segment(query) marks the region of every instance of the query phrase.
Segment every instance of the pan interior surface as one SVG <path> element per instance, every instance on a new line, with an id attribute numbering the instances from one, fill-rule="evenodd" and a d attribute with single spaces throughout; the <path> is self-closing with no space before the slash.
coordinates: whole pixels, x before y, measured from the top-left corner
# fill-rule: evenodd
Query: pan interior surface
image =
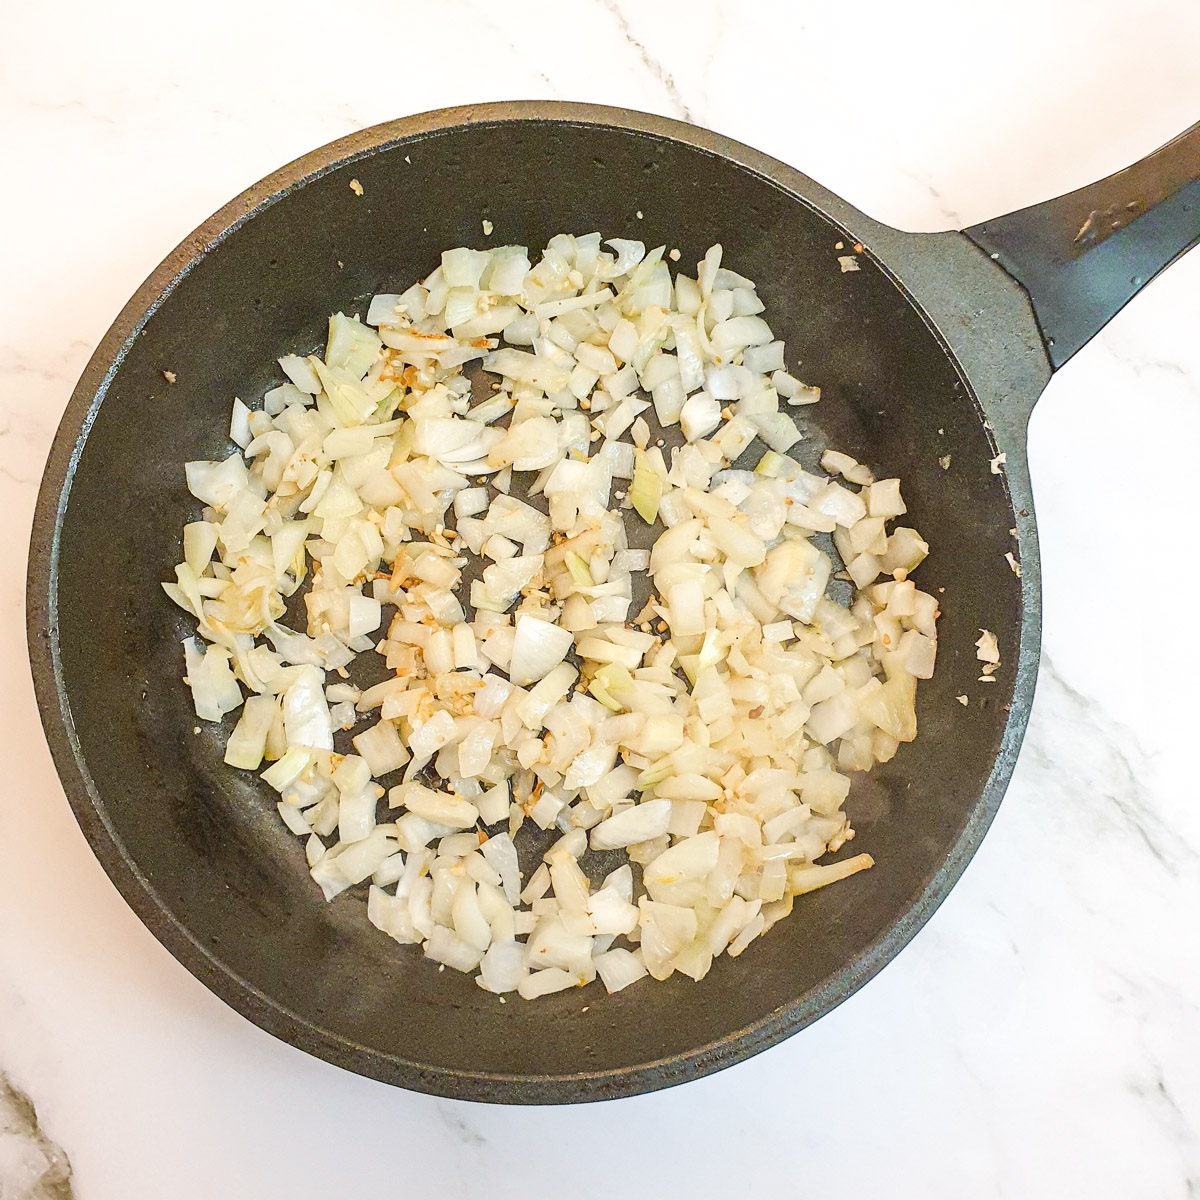
<path id="1" fill-rule="evenodd" d="M 985 625 L 1015 654 L 1021 627 L 1020 587 L 1004 561 L 1013 514 L 979 411 L 938 339 L 887 273 L 863 254 L 858 272 L 841 272 L 843 230 L 771 179 L 693 145 L 632 130 L 547 120 L 463 125 L 405 141 L 307 179 L 230 231 L 180 278 L 125 349 L 79 452 L 61 522 L 55 589 L 59 685 L 94 814 L 73 797 L 98 853 L 140 915 L 179 958 L 227 1000 L 270 1031 L 336 1063 L 402 1085 L 473 1099 L 566 1101 L 647 1091 L 734 1062 L 822 1015 L 882 965 L 877 946 L 923 899 L 979 803 L 1002 737 L 1010 683 L 977 686 L 973 641 Z M 933 546 L 915 581 L 943 602 L 938 672 L 918 689 L 919 738 L 888 763 L 857 777 L 847 807 L 858 835 L 844 853 L 869 851 L 877 868 L 797 900 L 795 913 L 735 960 L 721 957 L 706 980 L 645 981 L 610 998 L 598 984 L 531 1002 L 500 1003 L 466 976 L 438 969 L 367 923 L 363 888 L 325 905 L 307 874 L 302 843 L 281 826 L 267 785 L 221 763 L 229 727 L 199 726 L 183 683 L 180 641 L 191 629 L 159 588 L 180 558 L 180 528 L 198 509 L 184 487 L 183 461 L 227 455 L 228 408 L 235 393 L 252 404 L 282 380 L 276 357 L 321 346 L 330 311 L 363 312 L 372 292 L 401 290 L 436 267 L 441 249 L 520 242 L 536 253 L 554 233 L 595 231 L 678 248 L 688 273 L 713 241 L 724 244 L 724 264 L 755 280 L 794 373 L 823 389 L 821 404 L 797 411 L 805 439 L 794 451 L 809 467 L 829 444 L 904 482 L 907 518 Z"/>

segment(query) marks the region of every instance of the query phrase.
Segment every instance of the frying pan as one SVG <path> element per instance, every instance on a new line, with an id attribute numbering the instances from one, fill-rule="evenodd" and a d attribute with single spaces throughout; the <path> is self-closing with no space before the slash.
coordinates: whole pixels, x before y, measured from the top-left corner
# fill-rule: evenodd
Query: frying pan
<path id="1" fill-rule="evenodd" d="M 1200 238 L 1200 126 L 1100 184 L 961 232 L 912 235 L 879 224 L 790 167 L 719 135 L 668 119 L 583 104 L 508 103 L 440 111 L 375 127 L 311 153 L 247 190 L 181 243 L 131 299 L 101 343 L 75 389 L 50 453 L 34 520 L 28 586 L 28 636 L 35 684 L 48 741 L 76 817 L 117 889 L 170 952 L 219 996 L 267 1031 L 344 1068 L 417 1090 L 476 1100 L 535 1103 L 594 1100 L 665 1088 L 754 1055 L 819 1018 L 871 978 L 912 938 L 957 880 L 993 818 L 1013 769 L 1035 686 L 1040 630 L 1039 563 L 1025 448 L 1027 417 L 1048 379 L 1147 281 Z M 802 898 L 795 913 L 735 961 L 722 957 L 699 985 L 678 976 L 608 996 L 596 986 L 503 1006 L 464 975 L 436 969 L 369 926 L 358 894 L 321 904 L 305 871 L 302 844 L 283 830 L 262 784 L 221 764 L 227 726 L 196 729 L 179 653 L 186 625 L 158 587 L 180 557 L 179 530 L 195 509 L 183 486 L 183 460 L 223 456 L 231 396 L 255 397 L 274 384 L 277 355 L 321 346 L 326 315 L 427 274 L 445 247 L 483 243 L 481 221 L 494 225 L 491 241 L 543 246 L 554 232 L 595 230 L 680 247 L 684 267 L 720 240 L 727 264 L 758 282 L 774 331 L 786 340 L 791 367 L 824 390 L 822 404 L 802 410 L 799 458 L 810 463 L 830 444 L 903 481 L 911 522 L 934 547 L 917 579 L 942 602 L 938 673 L 919 690 L 919 739 L 856 782 L 846 808 L 877 869 Z M 994 682 L 981 683 L 973 644 L 981 628 L 996 632 L 1003 660 Z"/>

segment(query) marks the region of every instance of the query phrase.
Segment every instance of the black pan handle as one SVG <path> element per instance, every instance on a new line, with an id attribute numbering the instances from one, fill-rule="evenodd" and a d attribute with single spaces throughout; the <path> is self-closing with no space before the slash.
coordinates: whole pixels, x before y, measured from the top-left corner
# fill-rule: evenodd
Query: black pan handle
<path id="1" fill-rule="evenodd" d="M 1199 123 L 1137 163 L 1098 182 L 1065 195 L 974 226 L 963 231 L 1024 287 L 1030 297 L 1052 367 L 1056 370 L 1099 331 L 1143 286 L 1200 240 L 1200 127 Z"/>

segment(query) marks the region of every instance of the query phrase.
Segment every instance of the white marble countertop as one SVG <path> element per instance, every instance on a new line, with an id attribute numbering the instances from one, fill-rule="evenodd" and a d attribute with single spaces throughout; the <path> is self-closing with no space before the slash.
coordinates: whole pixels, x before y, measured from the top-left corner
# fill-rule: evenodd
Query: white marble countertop
<path id="1" fill-rule="evenodd" d="M 812 1028 L 750 1062 L 678 1090 L 603 1105 L 543 1110 L 475 1106 L 406 1093 L 348 1074 L 274 1040 L 224 1006 L 170 957 L 133 916 L 92 857 L 69 811 L 43 743 L 26 662 L 22 610 L 26 539 L 42 461 L 77 374 L 121 304 L 175 242 L 242 187 L 325 140 L 405 113 L 482 99 L 555 97 L 596 101 L 686 117 L 786 159 L 879 219 L 920 231 L 964 225 L 1083 184 L 1138 157 L 1200 117 L 1200 7 L 1182 0 L 1019 0 L 1007 6 L 706 0 L 400 3 L 66 3 L 10 9 L 0 53 L 0 119 L 8 171 L 0 195 L 4 248 L 0 287 L 0 636 L 6 781 L 0 799 L 0 1077 L 0 1198 L 307 1200 L 335 1194 L 516 1198 L 568 1190 L 579 1200 L 608 1195 L 627 1168 L 647 1195 L 741 1195 L 754 1178 L 777 1196 L 1152 1199 L 1200 1194 L 1200 807 L 1193 766 L 1200 716 L 1191 605 L 1200 591 L 1191 453 L 1200 440 L 1200 252 L 1176 264 L 1053 380 L 1031 423 L 1031 456 L 1045 567 L 1045 657 L 1025 749 L 999 819 L 961 883 L 917 939 L 878 979 Z M 48 1154 L 59 1164 L 36 1190 Z"/>

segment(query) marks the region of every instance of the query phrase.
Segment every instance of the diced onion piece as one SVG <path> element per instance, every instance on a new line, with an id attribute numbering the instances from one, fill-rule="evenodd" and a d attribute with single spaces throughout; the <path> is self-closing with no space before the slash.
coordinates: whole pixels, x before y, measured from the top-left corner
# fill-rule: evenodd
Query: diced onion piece
<path id="1" fill-rule="evenodd" d="M 589 841 L 593 850 L 612 850 L 651 840 L 665 833 L 671 818 L 671 801 L 656 799 L 643 802 L 605 820 L 591 830 Z"/>
<path id="2" fill-rule="evenodd" d="M 455 829 L 471 828 L 478 820 L 478 810 L 469 802 L 444 793 L 435 791 L 415 782 L 409 782 L 392 789 L 389 795 L 389 802 L 394 807 L 402 804 L 411 812 L 433 823 Z"/>
<path id="3" fill-rule="evenodd" d="M 593 960 L 607 991 L 611 994 L 619 991 L 647 975 L 646 968 L 634 952 L 618 947 L 595 956 Z"/>
<path id="4" fill-rule="evenodd" d="M 245 702 L 242 715 L 230 736 L 225 749 L 224 760 L 229 766 L 256 771 L 261 764 L 266 745 L 267 735 L 278 712 L 278 703 L 275 696 L 249 696 Z"/>
<path id="5" fill-rule="evenodd" d="M 202 651 L 192 637 L 184 641 L 186 677 L 191 688 L 196 714 L 202 720 L 218 721 L 228 712 L 242 705 L 242 694 L 230 665 L 231 653 L 220 646 L 209 645 Z"/>
<path id="6" fill-rule="evenodd" d="M 540 680 L 561 663 L 573 644 L 574 639 L 570 632 L 547 621 L 525 614 L 518 617 L 509 674 L 510 680 L 521 687 Z"/>
<path id="7" fill-rule="evenodd" d="M 884 479 L 871 484 L 868 490 L 868 510 L 871 516 L 888 518 L 904 514 L 907 510 L 900 494 L 900 481 L 896 479 Z"/>
<path id="8" fill-rule="evenodd" d="M 409 759 L 409 755 L 402 742 L 394 723 L 382 720 L 354 738 L 353 743 L 357 752 L 367 762 L 372 776 L 379 777 L 401 768 Z"/>
<path id="9" fill-rule="evenodd" d="M 671 587 L 667 592 L 668 621 L 675 636 L 686 636 L 703 634 L 705 630 L 705 621 L 703 592 L 700 583 L 694 580 L 687 580 Z"/>
<path id="10" fill-rule="evenodd" d="M 215 524 L 203 521 L 187 523 L 184 528 L 183 539 L 184 557 L 187 564 L 195 575 L 199 576 L 207 570 L 217 545 L 219 527 Z"/>
<path id="11" fill-rule="evenodd" d="M 222 462 L 188 462 L 184 467 L 189 491 L 199 500 L 222 512 L 234 496 L 245 490 L 249 481 L 249 475 L 240 453 L 235 452 Z"/>
<path id="12" fill-rule="evenodd" d="M 866 694 L 859 700 L 859 710 L 862 716 L 899 741 L 905 742 L 913 740 L 916 735 L 915 697 L 916 679 L 906 672 L 898 672 L 886 681 L 881 687 Z"/>
<path id="13" fill-rule="evenodd" d="M 291 381 L 299 390 L 310 395 L 316 395 L 322 391 L 321 382 L 307 359 L 293 354 L 284 356 L 278 360 L 280 366 Z"/>
<path id="14" fill-rule="evenodd" d="M 721 419 L 720 402 L 701 390 L 692 395 L 683 403 L 680 413 L 680 422 L 684 435 L 688 442 L 694 442 L 706 437 L 719 426 Z"/>
<path id="15" fill-rule="evenodd" d="M 301 666 L 296 669 L 295 681 L 286 689 L 283 698 L 283 720 L 288 745 L 333 749 L 332 726 L 327 702 L 324 693 L 324 676 L 320 668 L 313 666 Z"/>

